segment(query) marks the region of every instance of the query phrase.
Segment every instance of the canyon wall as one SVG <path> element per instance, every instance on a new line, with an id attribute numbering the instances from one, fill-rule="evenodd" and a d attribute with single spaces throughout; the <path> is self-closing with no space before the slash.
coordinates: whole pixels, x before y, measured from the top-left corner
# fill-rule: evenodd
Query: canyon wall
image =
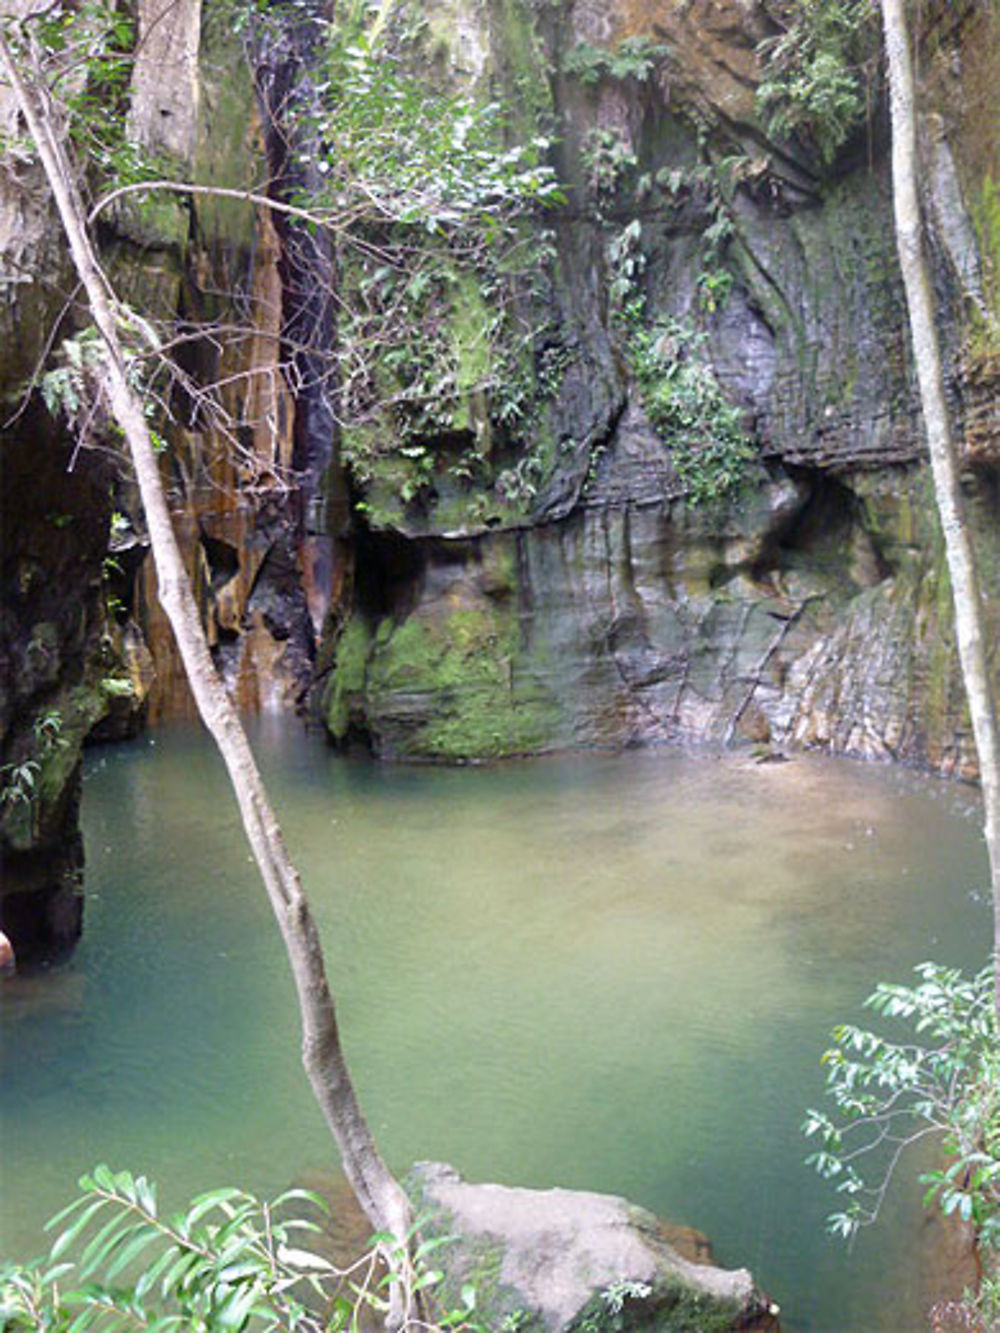
<path id="1" fill-rule="evenodd" d="M 892 228 L 884 91 L 875 70 L 866 118 L 831 154 L 803 135 L 768 132 L 755 95 L 765 72 L 758 44 L 782 31 L 778 0 L 430 0 L 417 17 L 401 3 L 389 20 L 410 28 L 432 80 L 505 102 L 511 138 L 544 137 L 566 201 L 522 222 L 526 264 L 513 275 L 462 273 L 432 323 L 417 321 L 377 370 L 388 397 L 419 364 L 421 341 L 444 351 L 450 378 L 420 413 L 389 410 L 359 423 L 338 410 L 338 384 L 315 360 L 346 335 L 338 302 L 349 261 L 286 217 L 233 198 L 163 195 L 118 204 L 100 223 L 104 257 L 124 299 L 189 331 L 165 422 L 164 476 L 216 660 L 244 709 L 311 710 L 338 745 L 361 744 L 382 758 L 472 760 L 555 749 L 691 739 L 827 749 L 974 776 L 975 761 L 952 633 L 948 584 L 927 471 Z M 36 165 L 9 160 L 0 187 L 0 327 L 7 417 L 4 432 L 2 761 L 7 785 L 31 763 L 38 790 L 2 804 L 3 924 L 30 949 L 51 955 L 79 930 L 81 850 L 77 827 L 82 743 L 193 710 L 161 612 L 134 490 L 111 437 L 88 449 L 28 391 L 45 352 L 85 325 Z M 1000 214 L 995 116 L 1000 24 L 995 5 L 926 6 L 921 48 L 926 203 L 948 378 L 993 623 L 1000 628 L 1000 361 L 995 333 L 1000 291 Z M 141 0 L 130 130 L 194 181 L 288 198 L 311 185 L 311 154 L 290 119 L 309 95 L 321 25 L 296 10 L 248 48 L 230 7 Z M 198 398 L 206 380 L 224 381 L 221 414 Z"/>
<path id="2" fill-rule="evenodd" d="M 875 95 L 868 118 L 827 163 L 806 142 L 768 138 L 754 96 L 763 73 L 757 44 L 776 31 L 767 4 L 693 3 L 463 7 L 462 41 L 449 48 L 451 68 L 512 78 L 541 123 L 556 127 L 558 173 L 568 185 L 568 204 L 548 217 L 554 252 L 536 317 L 535 369 L 560 368 L 548 401 L 512 454 L 533 468 L 518 516 L 496 486 L 454 481 L 456 426 L 425 442 L 439 463 L 431 483 L 404 504 L 391 451 L 355 485 L 361 515 L 352 613 L 334 624 L 333 671 L 319 698 L 335 738 L 362 740 L 384 757 L 480 758 L 571 745 L 613 745 L 682 738 L 814 746 L 972 775 L 976 769 L 951 628 L 948 587 L 929 485 L 892 226 L 885 106 Z M 923 39 L 927 205 L 952 404 L 967 453 L 969 500 L 976 519 L 994 624 L 997 617 L 997 356 L 978 334 L 977 314 L 994 296 L 996 253 L 988 253 L 997 146 L 982 128 L 996 59 L 996 15 L 971 5 L 940 8 Z M 713 503 L 700 503 L 668 435 L 657 429 L 629 347 L 632 315 L 622 309 L 623 269 L 644 331 L 662 339 L 667 376 L 697 365 L 738 408 L 750 455 L 740 485 Z"/>

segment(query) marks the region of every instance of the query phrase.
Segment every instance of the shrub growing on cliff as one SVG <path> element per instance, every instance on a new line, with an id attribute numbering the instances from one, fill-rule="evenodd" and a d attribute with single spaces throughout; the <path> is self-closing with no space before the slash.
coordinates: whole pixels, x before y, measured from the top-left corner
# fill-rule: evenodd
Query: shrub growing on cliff
<path id="1" fill-rule="evenodd" d="M 586 42 L 579 42 L 563 57 L 562 71 L 586 85 L 598 84 L 604 78 L 614 81 L 634 80 L 639 83 L 647 82 L 659 62 L 670 54 L 670 47 L 644 35 L 636 35 L 626 39 L 613 48 L 596 47 Z"/>
<path id="2" fill-rule="evenodd" d="M 701 505 L 729 500 L 738 489 L 756 450 L 743 428 L 743 413 L 725 397 L 712 369 L 698 352 L 705 338 L 675 320 L 661 320 L 649 329 L 638 317 L 630 316 L 628 306 L 622 318 L 627 332 L 626 353 L 640 388 L 644 407 L 651 424 L 670 449 L 672 460 L 692 504 Z"/>
<path id="3" fill-rule="evenodd" d="M 993 1003 L 993 974 L 989 966 L 969 980 L 959 971 L 928 962 L 915 969 L 922 980 L 914 987 L 881 983 L 865 1003 L 878 1014 L 912 1024 L 914 1039 L 898 1044 L 877 1033 L 848 1024 L 833 1029 L 835 1045 L 822 1056 L 828 1071 L 827 1091 L 840 1113 L 837 1120 L 821 1110 L 810 1110 L 802 1128 L 805 1135 L 819 1138 L 822 1146 L 806 1160 L 844 1196 L 847 1206 L 829 1217 L 830 1230 L 850 1240 L 859 1228 L 875 1221 L 898 1163 L 906 1147 L 934 1135 L 941 1140 L 946 1164 L 920 1177 L 926 1186 L 925 1205 L 936 1204 L 945 1215 L 956 1215 L 973 1225 L 981 1245 L 1000 1249 L 1000 1032 Z M 866 1176 L 860 1174 L 862 1161 L 875 1169 Z"/>
<path id="4" fill-rule="evenodd" d="M 516 109 L 449 73 L 432 88 L 423 72 L 438 59 L 425 26 L 404 6 L 357 2 L 339 7 L 318 48 L 308 91 L 286 118 L 302 181 L 291 202 L 336 223 L 336 268 L 324 297 L 336 307 L 336 348 L 319 347 L 317 364 L 331 386 L 330 406 L 345 427 L 343 455 L 370 517 L 388 503 L 381 519 L 436 497 L 435 482 L 445 472 L 457 493 L 468 494 L 473 480 L 500 505 L 508 496 L 496 488 L 495 435 L 505 444 L 526 439 L 546 393 L 539 370 L 540 332 L 533 319 L 533 300 L 546 286 L 552 242 L 538 212 L 564 199 L 546 155 L 550 144 L 541 124 L 519 135 Z M 313 231 L 296 222 L 286 230 L 285 245 L 306 257 L 300 267 L 308 273 Z M 266 45 L 267 26 L 279 22 L 273 11 L 257 15 L 257 45 Z"/>
<path id="5" fill-rule="evenodd" d="M 869 103 L 868 88 L 876 68 L 879 29 L 877 9 L 867 0 L 800 0 L 788 7 L 789 23 L 783 33 L 760 44 L 758 51 L 764 66 L 764 76 L 757 93 L 758 107 L 769 133 L 782 137 L 798 136 L 817 150 L 822 161 L 829 166 L 839 149 L 863 123 Z"/>

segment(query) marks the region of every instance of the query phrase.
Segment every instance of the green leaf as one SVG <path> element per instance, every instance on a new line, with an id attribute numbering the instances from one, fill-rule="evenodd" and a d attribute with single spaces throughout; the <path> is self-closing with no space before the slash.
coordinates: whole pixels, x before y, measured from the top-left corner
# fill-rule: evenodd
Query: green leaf
<path id="1" fill-rule="evenodd" d="M 183 1287 L 185 1280 L 193 1270 L 203 1262 L 202 1257 L 195 1251 L 188 1249 L 183 1249 L 164 1274 L 160 1283 L 161 1295 L 165 1298 L 170 1294 Z"/>
<path id="2" fill-rule="evenodd" d="M 109 1281 L 123 1271 L 145 1250 L 153 1243 L 162 1239 L 161 1232 L 145 1224 L 140 1224 L 136 1229 L 135 1233 L 125 1244 L 120 1247 L 113 1260 L 104 1272 L 104 1279 Z"/>
<path id="3" fill-rule="evenodd" d="M 259 1293 L 253 1285 L 236 1291 L 220 1305 L 216 1307 L 213 1313 L 213 1325 L 224 1333 L 228 1330 L 237 1331 L 241 1329 L 251 1309 L 257 1300 Z"/>
<path id="4" fill-rule="evenodd" d="M 142 1299 L 156 1284 L 159 1278 L 180 1254 L 180 1248 L 176 1243 L 172 1243 L 159 1257 L 140 1274 L 136 1282 L 135 1293 L 138 1299 Z"/>
<path id="5" fill-rule="evenodd" d="M 104 1191 L 109 1194 L 117 1193 L 114 1172 L 105 1164 L 99 1164 L 94 1168 L 92 1180 L 85 1176 L 81 1178 L 80 1185 L 85 1189 L 92 1189 L 96 1188 Z"/>
<path id="6" fill-rule="evenodd" d="M 200 1194 L 193 1199 L 191 1205 L 182 1218 L 188 1235 L 203 1217 L 212 1211 L 236 1200 L 245 1198 L 243 1191 L 230 1187 L 211 1191 Z"/>
<path id="7" fill-rule="evenodd" d="M 329 1214 L 330 1208 L 328 1201 L 319 1193 L 300 1187 L 293 1187 L 276 1196 L 271 1205 L 272 1210 L 276 1210 L 280 1207 L 289 1202 L 300 1200 L 309 1203 L 325 1214 Z"/>
<path id="8" fill-rule="evenodd" d="M 81 1255 L 78 1265 L 78 1270 L 81 1277 L 86 1278 L 93 1276 L 108 1264 L 117 1246 L 124 1238 L 129 1228 L 128 1218 L 116 1217 L 106 1224 L 88 1244 Z"/>
<path id="9" fill-rule="evenodd" d="M 80 1199 L 58 1214 L 46 1224 L 47 1228 L 56 1225 L 68 1215 L 86 1203 L 85 1208 L 72 1225 L 60 1234 L 50 1249 L 49 1258 L 54 1261 L 62 1256 L 86 1227 L 93 1216 L 108 1205 L 109 1200 L 101 1199 L 87 1203 L 86 1199 Z"/>

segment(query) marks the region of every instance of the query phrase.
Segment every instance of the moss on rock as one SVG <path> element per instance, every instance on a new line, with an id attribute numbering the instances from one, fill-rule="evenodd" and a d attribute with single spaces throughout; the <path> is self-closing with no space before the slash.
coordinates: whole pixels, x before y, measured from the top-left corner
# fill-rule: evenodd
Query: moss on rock
<path id="1" fill-rule="evenodd" d="M 663 1279 L 651 1284 L 621 1282 L 612 1284 L 596 1293 L 571 1326 L 572 1333 L 726 1333 L 740 1326 L 741 1309 L 738 1302 L 723 1301 L 699 1291 L 680 1281 Z"/>
<path id="2" fill-rule="evenodd" d="M 472 1289 L 477 1324 L 511 1333 L 619 1333 L 626 1330 L 656 1330 L 660 1333 L 722 1333 L 729 1329 L 774 1327 L 777 1310 L 756 1287 L 747 1269 L 730 1271 L 688 1261 L 666 1241 L 659 1219 L 619 1197 L 564 1189 L 537 1190 L 488 1184 L 468 1184 L 444 1163 L 417 1163 L 406 1183 L 426 1238 L 444 1241 L 434 1254 L 444 1278 L 437 1290 L 447 1308 L 461 1308 Z"/>
<path id="3" fill-rule="evenodd" d="M 323 714 L 328 731 L 333 739 L 340 742 L 346 739 L 364 689 L 366 666 L 372 637 L 369 625 L 361 615 L 356 613 L 348 620 L 337 643 L 335 664 L 323 703 Z"/>
<path id="4" fill-rule="evenodd" d="M 387 621 L 380 626 L 369 667 L 366 690 L 371 724 L 387 751 L 399 757 L 421 756 L 450 761 L 497 758 L 546 749 L 559 728 L 561 714 L 557 701 L 529 677 L 522 678 L 517 619 L 513 608 L 484 605 L 447 613 L 412 616 L 398 627 Z"/>

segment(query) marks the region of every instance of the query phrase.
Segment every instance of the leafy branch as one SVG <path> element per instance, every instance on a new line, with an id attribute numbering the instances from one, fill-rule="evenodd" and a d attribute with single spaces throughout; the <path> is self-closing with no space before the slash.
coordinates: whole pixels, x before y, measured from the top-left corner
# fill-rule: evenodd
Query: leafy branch
<path id="1" fill-rule="evenodd" d="M 670 47 L 643 35 L 636 35 L 627 38 L 613 48 L 600 48 L 585 42 L 579 42 L 567 53 L 562 62 L 562 71 L 586 85 L 595 84 L 606 78 L 615 81 L 634 80 L 639 83 L 645 83 L 661 61 L 670 55 Z"/>
<path id="2" fill-rule="evenodd" d="M 59 750 L 65 748 L 67 743 L 62 734 L 63 721 L 61 713 L 57 709 L 36 717 L 33 725 L 34 753 L 20 760 L 0 765 L 0 815 L 19 805 L 31 806 L 36 797 L 39 779 L 46 761 Z"/>
<path id="3" fill-rule="evenodd" d="M 936 1203 L 945 1215 L 955 1214 L 974 1225 L 981 1245 L 1000 1246 L 1000 1038 L 992 994 L 992 970 L 988 967 L 969 980 L 959 971 L 928 962 L 915 968 L 922 981 L 915 987 L 881 983 L 864 1004 L 880 1015 L 909 1022 L 918 1039 L 900 1043 L 854 1025 L 840 1025 L 832 1031 L 835 1043 L 822 1057 L 827 1069 L 827 1092 L 840 1113 L 837 1121 L 824 1111 L 811 1109 L 802 1127 L 806 1137 L 818 1137 L 822 1146 L 806 1160 L 846 1198 L 849 1206 L 829 1217 L 829 1230 L 851 1240 L 859 1228 L 876 1221 L 898 1164 L 906 1149 L 927 1136 L 940 1137 L 947 1164 L 920 1176 L 926 1186 L 925 1205 Z M 873 1162 L 875 1175 L 862 1176 L 860 1162 Z"/>
<path id="4" fill-rule="evenodd" d="M 160 1217 L 155 1186 L 144 1177 L 100 1165 L 80 1180 L 81 1195 L 46 1224 L 55 1237 L 44 1260 L 26 1265 L 9 1264 L 0 1270 L 0 1327 L 12 1333 L 164 1333 L 175 1329 L 198 1333 L 328 1333 L 359 1329 L 366 1312 L 384 1313 L 395 1273 L 383 1270 L 379 1248 L 393 1239 L 376 1235 L 360 1258 L 341 1269 L 313 1248 L 323 1229 L 319 1220 L 329 1211 L 322 1197 L 302 1189 L 290 1189 L 270 1203 L 231 1186 L 198 1194 L 184 1211 Z M 430 1262 L 433 1252 L 453 1238 L 421 1240 L 413 1227 L 413 1293 L 429 1292 L 443 1276 Z M 423 1328 L 467 1327 L 464 1317 L 474 1309 L 475 1293 L 466 1288 L 458 1310 L 442 1311 L 438 1321 Z"/>
<path id="5" fill-rule="evenodd" d="M 153 422 L 164 435 L 179 411 L 224 443 L 252 480 L 281 485 L 280 464 L 246 442 L 267 437 L 278 415 L 266 409 L 286 388 L 295 397 L 317 394 L 337 424 L 356 432 L 343 446 L 356 486 L 366 487 L 372 467 L 387 461 L 410 499 L 424 491 L 440 467 L 490 478 L 491 430 L 507 439 L 525 433 L 545 394 L 533 384 L 537 336 L 528 310 L 551 261 L 550 234 L 538 226 L 539 212 L 563 201 L 543 135 L 511 143 L 512 116 L 500 101 L 480 101 L 464 91 L 428 90 L 413 74 L 420 37 L 387 21 L 389 7 L 358 3 L 342 6 L 334 23 L 317 27 L 318 58 L 298 90 L 275 109 L 293 166 L 284 174 L 282 198 L 272 184 L 245 191 L 178 180 L 175 172 L 96 170 L 93 163 L 129 141 L 125 106 L 113 101 L 103 123 L 100 153 L 90 132 L 90 106 L 63 94 L 63 64 L 83 61 L 76 81 L 92 81 L 91 67 L 127 70 L 129 35 L 100 0 L 89 0 L 93 37 L 88 47 L 63 37 L 73 29 L 60 8 L 53 46 L 43 25 L 9 25 L 48 83 L 54 113 L 84 146 L 80 153 L 102 194 L 87 208 L 90 225 L 130 200 L 146 201 L 156 193 L 240 199 L 277 220 L 289 270 L 302 270 L 330 313 L 329 328 L 282 327 L 262 363 L 247 368 L 241 342 L 266 343 L 269 333 L 216 321 L 180 332 L 168 321 L 146 321 L 149 337 L 130 340 L 131 369 Z M 84 332 L 69 339 L 42 383 L 49 406 L 62 409 L 84 443 L 98 443 L 107 415 L 98 409 L 101 380 Z M 264 5 L 248 7 L 243 34 L 251 60 L 266 53 L 279 19 Z M 200 382 L 183 368 L 199 359 L 177 356 L 181 341 L 206 345 L 199 364 L 220 366 L 213 383 Z M 451 443 L 437 450 L 435 438 L 470 440 L 457 462 Z M 330 255 L 326 268 L 316 266 L 317 237 Z M 421 450 L 416 469 L 408 452 Z"/>

